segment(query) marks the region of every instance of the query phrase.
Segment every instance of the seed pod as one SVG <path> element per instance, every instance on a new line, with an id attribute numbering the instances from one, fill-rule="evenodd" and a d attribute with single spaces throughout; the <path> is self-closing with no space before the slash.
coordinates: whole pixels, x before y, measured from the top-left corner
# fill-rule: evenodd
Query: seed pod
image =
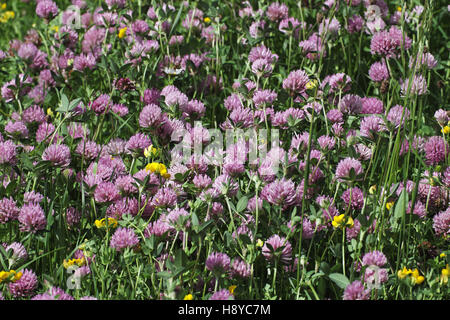
<path id="1" fill-rule="evenodd" d="M 41 44 L 41 39 L 38 33 L 35 29 L 30 29 L 27 33 L 25 37 L 24 36 L 25 42 L 29 42 L 34 44 L 39 47 Z"/>
<path id="2" fill-rule="evenodd" d="M 386 80 L 383 80 L 381 84 L 380 91 L 383 95 L 384 94 L 389 90 L 389 80 L 385 79 Z"/>
<path id="3" fill-rule="evenodd" d="M 322 21 L 324 16 L 323 15 L 321 12 L 318 12 L 316 16 L 316 21 L 319 25 Z"/>

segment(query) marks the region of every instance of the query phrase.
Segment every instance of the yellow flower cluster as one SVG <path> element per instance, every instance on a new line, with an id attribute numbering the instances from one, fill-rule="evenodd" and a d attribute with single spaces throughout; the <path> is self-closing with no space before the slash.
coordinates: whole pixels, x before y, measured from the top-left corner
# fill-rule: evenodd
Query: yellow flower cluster
<path id="1" fill-rule="evenodd" d="M 86 261 L 84 257 L 77 259 L 70 259 L 68 260 L 64 259 L 63 264 L 64 268 L 67 269 L 71 266 L 76 265 L 80 267 L 84 265 L 85 265 Z"/>
<path id="2" fill-rule="evenodd" d="M 164 164 L 155 162 L 153 162 L 148 164 L 147 164 L 145 168 L 146 171 L 149 171 L 153 173 L 159 173 L 163 178 L 168 179 L 170 178 L 170 174 L 168 174 L 167 169 Z"/>
<path id="3" fill-rule="evenodd" d="M 47 110 L 47 114 L 49 117 L 53 117 L 54 115 L 54 114 L 51 108 L 49 107 Z"/>
<path id="4" fill-rule="evenodd" d="M 0 3 L 0 23 L 5 23 L 9 21 L 9 20 L 14 18 L 15 16 L 15 12 L 13 11 L 5 11 L 6 9 L 6 3 L 2 3 L 1 5 Z M 3 12 L 4 11 L 6 12 Z"/>
<path id="5" fill-rule="evenodd" d="M 393 207 L 395 202 L 393 201 L 389 201 L 391 202 L 387 202 L 386 205 L 386 209 L 389 210 Z"/>
<path id="6" fill-rule="evenodd" d="M 234 295 L 234 292 L 237 287 L 236 285 L 232 285 L 228 287 L 228 292 L 229 290 L 230 294 Z"/>
<path id="7" fill-rule="evenodd" d="M 237 287 L 236 285 L 232 285 L 228 287 L 228 292 L 229 290 L 230 294 L 234 295 L 234 292 Z M 194 300 L 194 298 L 192 294 L 188 294 L 184 296 L 183 300 Z"/>
<path id="8" fill-rule="evenodd" d="M 309 89 L 307 90 L 315 88 L 317 86 L 318 82 L 315 78 L 314 80 L 309 81 L 306 85 L 306 87 L 305 85 L 306 89 Z"/>
<path id="9" fill-rule="evenodd" d="M 159 153 L 159 151 L 156 147 L 155 149 L 151 144 L 150 146 L 144 149 L 144 155 L 147 159 L 148 158 L 152 155 L 155 156 Z"/>
<path id="10" fill-rule="evenodd" d="M 405 267 L 403 269 L 398 271 L 397 275 L 399 279 L 404 279 L 409 276 L 410 276 L 411 282 L 413 285 L 417 284 L 421 285 L 420 284 L 424 282 L 425 278 L 419 274 L 419 273 L 418 269 L 416 269 L 412 270 Z"/>
<path id="11" fill-rule="evenodd" d="M 22 272 L 16 272 L 15 270 L 11 270 L 9 271 L 0 271 L 0 283 L 6 280 L 14 282 L 19 280 L 22 276 L 23 275 Z"/>
<path id="12" fill-rule="evenodd" d="M 121 39 L 125 36 L 127 29 L 127 27 L 123 27 L 125 28 L 121 28 L 118 33 L 118 37 Z"/>
<path id="13" fill-rule="evenodd" d="M 100 229 L 106 227 L 106 225 L 105 218 L 99 220 L 95 220 L 95 226 Z M 108 226 L 113 226 L 111 227 L 116 228 L 118 224 L 118 221 L 116 219 L 109 217 L 108 220 Z"/>
<path id="14" fill-rule="evenodd" d="M 448 282 L 448 281 L 450 274 L 450 269 L 449 264 L 447 264 L 445 269 L 442 269 L 441 274 L 441 281 L 443 284 L 447 284 Z"/>
<path id="15" fill-rule="evenodd" d="M 441 130 L 442 133 L 445 134 L 449 134 L 450 132 L 450 126 L 446 125 L 448 126 L 444 126 Z"/>
<path id="16" fill-rule="evenodd" d="M 336 228 L 342 228 L 344 227 L 353 228 L 354 224 L 354 221 L 351 216 L 346 219 L 345 214 L 340 214 L 342 215 L 336 216 L 334 217 L 332 223 L 333 227 Z"/>

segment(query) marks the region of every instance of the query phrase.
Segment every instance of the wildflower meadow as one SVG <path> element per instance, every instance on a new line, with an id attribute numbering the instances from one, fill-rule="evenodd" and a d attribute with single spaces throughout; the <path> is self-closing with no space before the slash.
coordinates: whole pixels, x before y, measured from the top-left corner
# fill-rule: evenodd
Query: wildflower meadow
<path id="1" fill-rule="evenodd" d="M 0 300 L 446 300 L 450 298 L 450 5 L 444 0 L 329 0 L 247 1 L 71 0 L 0 0 Z"/>

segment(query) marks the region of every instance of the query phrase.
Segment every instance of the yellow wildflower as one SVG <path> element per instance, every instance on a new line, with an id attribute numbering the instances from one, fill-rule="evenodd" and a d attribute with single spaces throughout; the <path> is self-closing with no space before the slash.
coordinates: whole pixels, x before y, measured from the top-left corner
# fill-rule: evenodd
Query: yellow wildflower
<path id="1" fill-rule="evenodd" d="M 205 23 L 210 23 L 211 21 L 212 20 L 208 17 L 205 17 L 204 20 Z"/>
<path id="2" fill-rule="evenodd" d="M 306 89 L 312 89 L 316 87 L 318 82 L 315 78 L 314 80 L 309 81 L 306 85 Z"/>
<path id="3" fill-rule="evenodd" d="M 349 217 L 346 224 L 349 229 L 350 227 L 350 229 L 354 227 L 354 220 L 350 217 Z"/>
<path id="4" fill-rule="evenodd" d="M 256 247 L 263 247 L 264 243 L 261 239 L 258 239 L 256 243 Z"/>
<path id="5" fill-rule="evenodd" d="M 406 267 L 402 268 L 404 269 L 398 271 L 397 275 L 399 279 L 405 279 L 408 275 L 412 273 L 411 269 L 406 269 Z"/>
<path id="6" fill-rule="evenodd" d="M 51 117 L 55 116 L 54 115 L 54 114 L 51 108 L 48 108 L 47 111 L 47 115 Z"/>
<path id="7" fill-rule="evenodd" d="M 237 286 L 236 285 L 232 285 L 228 287 L 228 292 L 229 290 L 230 294 L 234 295 L 234 290 L 235 290 Z"/>
<path id="8" fill-rule="evenodd" d="M 5 10 L 6 8 L 6 3 L 2 3 L 4 4 L 0 4 L 2 5 L 0 6 L 2 10 Z"/>
<path id="9" fill-rule="evenodd" d="M 444 252 L 440 254 L 440 258 L 445 258 L 446 256 L 446 254 Z"/>
<path id="10" fill-rule="evenodd" d="M 354 220 L 350 217 L 349 216 L 346 220 L 345 218 L 345 214 L 340 214 L 342 215 L 336 216 L 334 217 L 332 223 L 333 227 L 336 228 L 346 226 L 349 228 L 353 228 L 354 224 Z"/>
<path id="11" fill-rule="evenodd" d="M 342 214 L 338 216 L 336 216 L 334 217 L 332 223 L 333 227 L 335 228 L 339 227 L 342 223 L 345 216 L 346 215 Z"/>
<path id="12" fill-rule="evenodd" d="M 159 167 L 160 169 L 159 163 L 153 162 L 148 164 L 147 164 L 145 168 L 146 171 L 151 171 L 152 173 L 157 172 L 159 172 Z"/>
<path id="13" fill-rule="evenodd" d="M 375 194 L 376 190 L 376 185 L 372 185 L 369 189 L 369 193 L 372 195 Z"/>
<path id="14" fill-rule="evenodd" d="M 67 269 L 71 266 L 70 261 L 71 260 L 67 261 L 65 258 L 63 261 L 63 266 L 66 270 Z"/>
<path id="15" fill-rule="evenodd" d="M 76 259 L 69 259 L 68 261 L 65 259 L 64 258 L 63 265 L 65 269 L 66 269 L 70 267 L 71 266 L 76 265 L 80 267 L 84 265 L 85 263 L 85 259 L 83 256 L 82 258 Z"/>
<path id="16" fill-rule="evenodd" d="M 424 277 L 420 275 L 418 269 L 416 269 L 410 274 L 412 275 L 411 280 L 412 283 L 415 284 L 421 284 L 425 279 Z"/>
<path id="17" fill-rule="evenodd" d="M 17 281 L 20 280 L 23 275 L 23 274 L 22 272 L 18 272 L 16 273 L 15 274 L 13 280 L 13 281 Z"/>
<path id="18" fill-rule="evenodd" d="M 111 225 L 115 228 L 117 227 L 118 223 L 119 222 L 115 219 L 110 217 L 108 219 L 108 226 L 112 226 Z"/>
<path id="19" fill-rule="evenodd" d="M 5 14 L 4 14 L 7 20 L 12 19 L 16 16 L 15 15 L 14 11 L 6 11 Z"/>
<path id="20" fill-rule="evenodd" d="M 4 280 L 8 278 L 9 276 L 9 272 L 4 271 L 0 271 L 0 283 Z"/>
<path id="21" fill-rule="evenodd" d="M 144 155 L 147 159 L 148 158 L 152 155 L 155 156 L 158 154 L 159 150 L 156 148 L 152 146 L 154 145 L 150 145 L 150 146 L 144 149 Z"/>
<path id="22" fill-rule="evenodd" d="M 121 28 L 118 33 L 118 37 L 121 39 L 125 36 L 127 29 L 127 27 L 123 27 L 125 28 Z"/>
<path id="23" fill-rule="evenodd" d="M 419 285 L 424 282 L 425 278 L 423 276 L 419 276 L 415 278 L 415 284 L 418 284 Z"/>
<path id="24" fill-rule="evenodd" d="M 56 32 L 57 34 L 59 31 L 59 26 L 55 26 L 57 25 L 53 26 L 49 29 Z"/>
<path id="25" fill-rule="evenodd" d="M 148 147 L 144 149 L 144 156 L 147 158 L 149 158 L 151 154 L 151 146 Z"/>
<path id="26" fill-rule="evenodd" d="M 164 165 L 160 165 L 159 170 L 160 175 L 165 176 L 163 175 L 167 175 L 167 170 L 165 166 Z"/>
<path id="27" fill-rule="evenodd" d="M 401 6 L 397 6 L 397 11 L 401 12 L 402 11 L 402 7 Z"/>
<path id="28" fill-rule="evenodd" d="M 63 265 L 65 269 L 70 268 L 68 267 L 72 266 L 76 264 L 76 261 L 74 261 L 78 259 L 71 259 L 68 260 L 64 259 L 63 261 Z"/>
<path id="29" fill-rule="evenodd" d="M 450 127 L 448 126 L 446 126 L 440 131 L 445 134 L 449 134 L 450 132 Z"/>
<path id="30" fill-rule="evenodd" d="M 168 173 L 164 173 L 166 174 L 162 174 L 162 177 L 166 179 L 170 179 L 170 174 Z"/>
<path id="31" fill-rule="evenodd" d="M 185 296 L 183 300 L 193 300 L 193 295 L 191 294 L 189 294 Z"/>
<path id="32" fill-rule="evenodd" d="M 154 156 L 158 155 L 159 151 L 160 150 L 156 148 L 152 146 L 151 145 L 151 150 L 150 150 L 152 155 Z"/>
<path id="33" fill-rule="evenodd" d="M 8 271 L 1 271 L 0 274 L 0 283 L 5 280 L 12 281 L 14 282 L 18 280 L 23 276 L 22 272 L 16 272 L 15 270 L 12 270 Z"/>
<path id="34" fill-rule="evenodd" d="M 104 225 L 104 219 L 100 219 L 102 220 L 95 220 L 95 221 L 94 223 L 97 228 L 102 228 Z"/>
<path id="35" fill-rule="evenodd" d="M 449 283 L 448 282 L 448 280 L 450 273 L 450 268 L 448 264 L 447 264 L 445 269 L 442 269 L 441 274 L 441 282 L 445 284 Z"/>
<path id="36" fill-rule="evenodd" d="M 435 179 L 431 177 L 430 179 L 429 177 L 429 182 L 431 186 L 435 186 L 436 184 L 435 180 L 433 180 Z"/>
<path id="37" fill-rule="evenodd" d="M 98 220 L 97 221 L 96 219 L 94 223 L 97 228 L 102 228 L 106 226 L 105 219 L 105 218 Z M 113 226 L 111 227 L 116 228 L 118 224 L 117 220 L 113 218 L 109 217 L 108 220 L 108 226 Z"/>
<path id="38" fill-rule="evenodd" d="M 170 174 L 168 174 L 166 166 L 164 164 L 155 162 L 153 162 L 148 164 L 147 164 L 145 168 L 146 171 L 150 171 L 153 173 L 158 173 L 163 177 L 167 179 L 170 178 Z"/>
<path id="39" fill-rule="evenodd" d="M 393 207 L 394 203 L 394 201 L 389 201 L 391 202 L 387 202 L 386 205 L 387 210 L 389 210 Z"/>
<path id="40" fill-rule="evenodd" d="M 13 280 L 16 274 L 16 271 L 15 270 L 11 270 L 10 269 L 9 274 L 8 276 L 9 280 Z"/>
<path id="41" fill-rule="evenodd" d="M 13 19 L 15 16 L 15 12 L 13 11 L 5 11 L 0 17 L 0 23 L 6 23 L 9 19 Z M 6 4 L 4 4 L 3 6 L 2 4 L 2 9 L 4 9 L 6 8 Z"/>
<path id="42" fill-rule="evenodd" d="M 420 274 L 417 268 L 413 270 L 412 270 L 405 267 L 403 269 L 398 271 L 397 274 L 398 278 L 400 279 L 404 279 L 408 276 L 410 275 L 411 276 L 410 279 L 411 283 L 414 285 L 418 284 L 419 285 L 425 281 L 425 280 L 424 276 L 420 275 Z"/>

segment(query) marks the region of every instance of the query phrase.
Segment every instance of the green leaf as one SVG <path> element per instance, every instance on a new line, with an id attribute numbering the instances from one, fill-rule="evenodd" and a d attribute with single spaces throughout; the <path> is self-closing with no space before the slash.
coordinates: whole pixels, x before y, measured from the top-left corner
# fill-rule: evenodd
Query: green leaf
<path id="1" fill-rule="evenodd" d="M 226 247 L 230 247 L 230 245 L 232 241 L 232 236 L 230 232 L 229 231 L 225 231 L 224 234 L 225 239 L 226 243 Z"/>
<path id="2" fill-rule="evenodd" d="M 229 206 L 232 212 L 236 212 L 236 209 L 233 203 L 231 202 L 229 202 Z"/>
<path id="3" fill-rule="evenodd" d="M 195 212 L 192 212 L 191 215 L 191 219 L 193 227 L 197 227 L 199 225 L 199 221 L 197 216 Z"/>
<path id="4" fill-rule="evenodd" d="M 183 11 L 184 6 L 181 5 L 179 9 L 176 17 L 172 25 L 172 27 L 169 33 L 168 39 L 169 37 L 169 40 L 171 36 L 177 27 L 179 23 L 182 11 Z"/>
<path id="5" fill-rule="evenodd" d="M 293 221 L 294 223 L 299 221 L 301 220 L 301 218 L 300 216 L 298 220 L 296 219 L 297 215 L 296 217 L 297 211 L 297 207 L 294 207 L 294 208 L 291 213 L 291 221 Z M 297 220 L 295 222 L 293 220 Z"/>
<path id="6" fill-rule="evenodd" d="M 406 212 L 406 207 L 408 203 L 408 195 L 406 191 L 406 189 L 405 187 L 402 191 L 395 207 L 394 215 L 395 219 L 399 219 L 403 217 Z"/>
<path id="7" fill-rule="evenodd" d="M 158 272 L 157 275 L 159 277 L 167 279 L 172 278 L 172 274 L 171 273 L 166 271 L 161 271 L 163 272 Z"/>
<path id="8" fill-rule="evenodd" d="M 242 196 L 244 197 L 240 198 L 236 206 L 236 209 L 238 213 L 242 212 L 247 206 L 248 202 L 248 198 L 246 196 Z"/>
<path id="9" fill-rule="evenodd" d="M 349 279 L 344 275 L 340 273 L 333 273 L 329 275 L 330 280 L 331 280 L 342 289 L 345 289 L 350 283 Z"/>
<path id="10" fill-rule="evenodd" d="M 23 166 L 28 170 L 33 170 L 34 166 L 27 153 L 21 153 L 19 156 L 19 158 Z"/>
<path id="11" fill-rule="evenodd" d="M 158 244 L 157 249 L 156 256 L 158 256 L 162 251 L 165 245 L 165 244 L 166 243 L 162 242 Z"/>
<path id="12" fill-rule="evenodd" d="M 183 182 L 184 178 L 183 174 L 179 173 L 176 173 L 174 177 L 175 177 L 175 180 L 179 182 Z"/>
<path id="13" fill-rule="evenodd" d="M 62 112 L 67 112 L 69 107 L 69 101 L 67 97 L 63 92 L 61 95 L 61 106 L 55 111 Z"/>
<path id="14" fill-rule="evenodd" d="M 212 220 L 208 220 L 208 221 L 204 223 L 199 227 L 197 232 L 199 233 L 201 232 L 211 225 L 214 221 Z"/>
<path id="15" fill-rule="evenodd" d="M 8 267 L 6 263 L 3 258 L 4 256 L 6 259 L 8 255 L 7 254 L 3 246 L 1 244 L 0 247 L 0 253 L 1 251 L 0 258 L 0 262 L 3 268 L 3 270 L 8 270 Z"/>
<path id="16" fill-rule="evenodd" d="M 155 236 L 153 235 L 150 237 L 145 239 L 144 244 L 147 246 L 149 250 L 153 250 L 154 249 L 155 241 Z"/>
<path id="17" fill-rule="evenodd" d="M 71 111 L 72 110 L 81 102 L 82 98 L 78 98 L 70 102 L 69 106 L 68 107 L 68 111 Z"/>
<path id="18" fill-rule="evenodd" d="M 328 263 L 324 261 L 320 263 L 320 270 L 321 270 L 326 274 L 328 274 L 330 271 L 330 267 Z"/>
<path id="19" fill-rule="evenodd" d="M 358 244 L 357 241 L 355 239 L 351 239 L 351 245 L 356 252 Z"/>
<path id="20" fill-rule="evenodd" d="M 177 269 L 181 268 L 186 264 L 187 258 L 187 257 L 183 250 L 181 248 L 177 250 L 175 257 L 174 264 L 177 268 Z"/>
<path id="21" fill-rule="evenodd" d="M 318 282 L 317 289 L 318 294 L 321 299 L 325 296 L 326 292 L 326 286 L 327 288 L 326 281 L 324 278 L 320 278 Z"/>

